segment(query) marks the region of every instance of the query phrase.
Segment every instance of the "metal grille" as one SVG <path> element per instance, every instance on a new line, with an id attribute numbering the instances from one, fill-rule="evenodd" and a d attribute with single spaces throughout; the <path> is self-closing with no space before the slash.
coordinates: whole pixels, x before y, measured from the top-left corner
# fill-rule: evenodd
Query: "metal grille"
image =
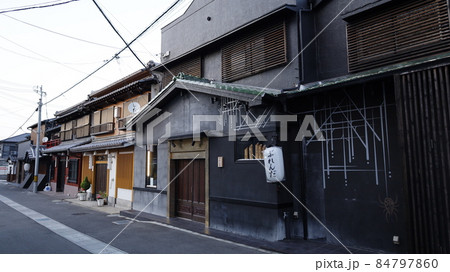
<path id="1" fill-rule="evenodd" d="M 450 65 L 401 75 L 396 77 L 396 95 L 400 132 L 404 159 L 406 187 L 408 194 L 411 234 L 411 250 L 415 253 L 450 253 L 450 204 L 449 199 L 450 175 Z"/>
<path id="2" fill-rule="evenodd" d="M 229 82 L 252 75 L 256 74 L 287 62 L 286 41 L 286 32 L 285 21 L 279 23 L 255 32 L 248 34 L 236 39 L 236 41 L 224 46 L 222 50 L 222 81 Z"/>
<path id="3" fill-rule="evenodd" d="M 191 75 L 197 77 L 202 77 L 201 61 L 201 57 L 199 56 L 194 58 L 193 58 L 174 65 L 170 65 L 166 66 L 166 70 L 164 72 L 164 77 L 162 81 L 162 84 L 163 88 L 169 84 L 172 80 L 174 76 L 176 76 L 181 72 L 185 74 Z"/>
<path id="4" fill-rule="evenodd" d="M 414 0 L 410 1 L 404 1 L 389 7 L 363 15 L 357 19 L 351 20 L 347 26 L 348 44 L 348 53 L 349 71 L 354 72 L 365 70 L 433 54 L 448 50 L 450 49 L 450 40 L 449 17 L 447 0 Z"/>

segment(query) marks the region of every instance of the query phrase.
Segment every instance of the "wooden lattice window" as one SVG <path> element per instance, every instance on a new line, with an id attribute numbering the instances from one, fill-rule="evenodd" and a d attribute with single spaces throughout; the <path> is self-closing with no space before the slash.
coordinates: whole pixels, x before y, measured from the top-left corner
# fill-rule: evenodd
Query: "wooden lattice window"
<path id="1" fill-rule="evenodd" d="M 349 71 L 354 72 L 360 71 L 400 62 L 439 53 L 450 49 L 450 39 L 449 16 L 448 5 L 447 0 L 411 0 L 407 1 L 401 1 L 361 15 L 356 18 L 350 19 L 347 27 Z"/>
<path id="2" fill-rule="evenodd" d="M 222 81 L 229 82 L 256 74 L 287 62 L 286 37 L 286 29 L 285 22 L 283 21 L 263 28 L 257 31 L 248 32 L 237 38 L 232 42 L 224 46 L 222 50 Z"/>

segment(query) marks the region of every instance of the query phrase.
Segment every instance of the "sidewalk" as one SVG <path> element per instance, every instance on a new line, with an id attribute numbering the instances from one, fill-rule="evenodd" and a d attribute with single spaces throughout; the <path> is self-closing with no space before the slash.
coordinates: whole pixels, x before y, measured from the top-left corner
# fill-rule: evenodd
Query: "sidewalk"
<path id="1" fill-rule="evenodd" d="M 66 201 L 76 205 L 104 213 L 111 214 L 120 215 L 129 219 L 146 222 L 153 222 L 160 225 L 165 225 L 168 227 L 178 229 L 212 237 L 261 249 L 278 253 L 291 254 L 346 254 L 350 253 L 344 247 L 337 245 L 329 244 L 322 240 L 304 240 L 299 238 L 295 239 L 271 242 L 238 235 L 231 233 L 217 230 L 207 227 L 203 224 L 179 218 L 168 218 L 141 212 L 134 210 L 127 210 L 106 205 L 98 208 L 96 201 L 81 201 L 76 198 L 67 196 L 59 192 L 44 192 L 40 191 L 39 193 L 56 199 L 53 201 Z M 348 248 L 352 253 L 361 254 L 372 254 L 377 252 L 368 251 L 354 248 Z"/>
<path id="2" fill-rule="evenodd" d="M 115 207 L 107 205 L 101 206 L 100 208 L 97 204 L 97 201 L 91 201 L 87 200 L 85 201 L 81 201 L 77 198 L 72 197 L 64 195 L 62 192 L 58 192 L 50 191 L 49 192 L 43 191 L 39 191 L 40 195 L 41 194 L 47 195 L 51 197 L 56 198 L 61 201 L 66 201 L 76 205 L 91 209 L 96 211 L 105 213 L 110 214 L 119 214 L 122 209 Z"/>
<path id="3" fill-rule="evenodd" d="M 147 221 L 155 222 L 177 228 L 233 242 L 278 253 L 289 254 L 350 254 L 346 249 L 339 245 L 328 244 L 321 240 L 305 240 L 300 238 L 273 242 L 251 238 L 206 227 L 204 224 L 179 218 L 168 218 L 150 214 L 148 213 L 139 213 L 139 211 L 131 210 L 126 210 L 119 212 L 122 216 L 140 221 Z M 355 254 L 371 254 L 378 253 L 359 249 L 349 248 L 350 251 Z"/>

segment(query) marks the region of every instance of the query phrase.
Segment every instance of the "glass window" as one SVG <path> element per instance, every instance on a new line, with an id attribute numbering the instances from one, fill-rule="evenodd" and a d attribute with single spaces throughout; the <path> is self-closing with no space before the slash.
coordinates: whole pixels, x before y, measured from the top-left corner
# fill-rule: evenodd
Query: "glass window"
<path id="1" fill-rule="evenodd" d="M 146 187 L 156 188 L 157 186 L 157 145 L 149 145 L 147 146 L 146 155 Z"/>
<path id="2" fill-rule="evenodd" d="M 69 162 L 69 171 L 68 182 L 73 183 L 77 183 L 78 175 L 78 160 L 76 159 L 71 159 Z"/>

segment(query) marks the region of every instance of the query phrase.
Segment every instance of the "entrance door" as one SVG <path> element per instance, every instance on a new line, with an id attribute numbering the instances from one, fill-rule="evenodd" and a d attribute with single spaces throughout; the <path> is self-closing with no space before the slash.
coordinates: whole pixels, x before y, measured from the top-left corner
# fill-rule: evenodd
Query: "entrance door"
<path id="1" fill-rule="evenodd" d="M 107 186 L 107 164 L 96 164 L 95 175 L 95 192 L 98 193 L 101 191 L 104 192 L 106 192 Z"/>
<path id="2" fill-rule="evenodd" d="M 176 191 L 176 215 L 185 218 L 201 222 L 205 222 L 205 160 L 194 160 L 192 163 L 191 160 L 177 160 L 176 165 L 177 173 L 181 173 L 180 174 L 175 182 Z"/>
<path id="3" fill-rule="evenodd" d="M 66 165 L 66 161 L 64 160 L 60 160 L 58 165 L 58 169 L 57 186 L 56 191 L 58 192 L 62 192 L 64 191 L 65 179 Z"/>

